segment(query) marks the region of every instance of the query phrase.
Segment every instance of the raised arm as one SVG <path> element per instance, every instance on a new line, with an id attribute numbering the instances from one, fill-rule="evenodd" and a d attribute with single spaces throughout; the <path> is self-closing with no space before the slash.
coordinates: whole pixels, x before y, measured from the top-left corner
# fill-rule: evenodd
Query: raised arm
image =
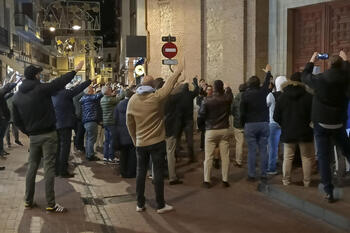
<path id="1" fill-rule="evenodd" d="M 71 97 L 73 97 L 81 93 L 86 88 L 91 84 L 91 80 L 87 80 L 85 81 L 72 89 L 70 93 Z"/>
<path id="2" fill-rule="evenodd" d="M 266 73 L 264 82 L 262 87 L 265 91 L 269 91 L 269 86 L 270 82 L 273 77 L 271 73 L 272 68 L 271 65 L 267 64 L 265 69 L 262 70 Z"/>
<path id="3" fill-rule="evenodd" d="M 176 71 L 172 76 L 167 79 L 163 87 L 156 91 L 156 92 L 161 99 L 163 99 L 167 97 L 171 92 L 179 78 L 182 72 L 183 68 L 183 66 L 181 65 L 179 65 Z"/>
<path id="4" fill-rule="evenodd" d="M 302 73 L 301 78 L 302 82 L 309 86 L 309 87 L 314 89 L 316 84 L 317 79 L 315 75 L 312 74 L 314 66 L 315 61 L 318 54 L 316 51 L 312 56 L 310 60 L 311 61 L 307 63 Z"/>
<path id="5" fill-rule="evenodd" d="M 76 66 L 75 70 L 67 73 L 49 83 L 45 84 L 40 87 L 42 91 L 43 91 L 48 95 L 52 95 L 56 92 L 62 89 L 73 79 L 77 72 L 79 72 L 82 68 L 84 64 L 84 62 L 82 61 Z"/>

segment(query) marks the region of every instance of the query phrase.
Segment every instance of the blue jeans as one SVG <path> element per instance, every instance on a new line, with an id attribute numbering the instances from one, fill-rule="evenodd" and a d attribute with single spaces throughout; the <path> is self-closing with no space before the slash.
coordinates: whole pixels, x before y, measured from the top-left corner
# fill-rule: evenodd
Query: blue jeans
<path id="1" fill-rule="evenodd" d="M 274 122 L 269 124 L 270 134 L 268 140 L 268 149 L 269 153 L 268 162 L 268 171 L 271 172 L 275 172 L 276 170 L 276 164 L 278 156 L 278 149 L 280 138 L 281 133 L 281 129 L 279 125 L 276 123 Z"/>
<path id="2" fill-rule="evenodd" d="M 334 153 L 331 153 L 332 145 L 332 138 L 335 143 L 339 146 L 343 153 L 347 158 L 348 161 L 350 161 L 350 146 L 349 139 L 345 127 L 337 129 L 326 129 L 322 127 L 317 123 L 314 123 L 314 132 L 316 143 L 318 160 L 320 169 L 321 181 L 324 186 L 324 191 L 328 194 L 333 194 L 334 187 L 332 183 L 332 174 L 330 165 L 331 161 L 331 155 Z"/>
<path id="3" fill-rule="evenodd" d="M 266 177 L 268 157 L 267 151 L 267 147 L 269 134 L 269 122 L 258 122 L 254 123 L 246 123 L 244 129 L 245 133 L 245 137 L 248 145 L 248 177 L 256 177 L 256 156 L 258 149 L 260 154 L 260 172 L 261 177 Z"/>
<path id="4" fill-rule="evenodd" d="M 96 122 L 88 122 L 84 124 L 84 126 L 86 133 L 86 157 L 89 158 L 93 157 L 95 154 L 94 150 L 94 146 L 96 142 L 98 129 L 98 126 Z"/>
<path id="5" fill-rule="evenodd" d="M 116 129 L 115 125 L 111 125 L 109 126 L 105 126 L 104 129 L 105 138 L 104 145 L 104 151 L 103 149 L 105 159 L 112 159 L 112 161 L 115 157 L 114 143 L 115 139 L 115 133 Z"/>

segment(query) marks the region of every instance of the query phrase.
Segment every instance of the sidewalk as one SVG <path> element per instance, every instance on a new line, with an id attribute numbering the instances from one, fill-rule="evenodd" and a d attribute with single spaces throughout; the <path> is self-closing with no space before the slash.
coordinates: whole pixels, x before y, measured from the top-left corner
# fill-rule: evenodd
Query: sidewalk
<path id="1" fill-rule="evenodd" d="M 166 201 L 175 206 L 175 211 L 164 215 L 156 215 L 153 186 L 148 178 L 146 187 L 147 207 L 146 212 L 136 213 L 135 190 L 135 179 L 121 179 L 115 165 L 105 165 L 101 162 L 86 162 L 83 157 L 74 156 L 72 162 L 76 164 L 75 172 L 76 176 L 72 179 L 56 178 L 56 201 L 69 209 L 67 214 L 47 214 L 45 210 L 46 204 L 44 194 L 43 172 L 41 168 L 38 173 L 35 200 L 39 207 L 32 210 L 24 210 L 23 201 L 28 142 L 22 136 L 25 147 L 13 146 L 7 160 L 0 160 L 0 165 L 6 165 L 6 171 L 0 171 L 0 232 L 46 232 L 50 233 L 59 232 L 104 232 L 117 233 L 156 232 L 165 233 L 176 232 L 183 233 L 206 232 L 230 232 L 259 233 L 263 232 L 276 233 L 314 232 L 323 233 L 343 232 L 329 225 L 273 201 L 257 191 L 257 183 L 249 183 L 245 180 L 246 176 L 246 168 L 241 169 L 230 167 L 231 171 L 230 178 L 231 187 L 227 189 L 222 188 L 220 180 L 221 171 L 214 169 L 212 173 L 215 186 L 209 190 L 201 188 L 203 170 L 201 162 L 189 165 L 179 164 L 178 170 L 184 181 L 184 185 L 170 186 L 165 182 Z M 204 153 L 200 153 L 198 158 L 202 159 Z"/>

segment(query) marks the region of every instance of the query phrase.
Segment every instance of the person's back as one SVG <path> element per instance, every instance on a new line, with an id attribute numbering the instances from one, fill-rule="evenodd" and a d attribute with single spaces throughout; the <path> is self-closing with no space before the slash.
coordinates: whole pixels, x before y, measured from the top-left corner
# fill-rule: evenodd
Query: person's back
<path id="1" fill-rule="evenodd" d="M 348 100 L 347 93 L 349 86 L 349 81 L 350 79 L 349 74 L 349 70 L 345 67 L 348 62 L 344 64 L 340 64 L 336 66 L 333 66 L 328 70 L 323 73 L 313 76 L 312 72 L 314 65 L 313 63 L 308 63 L 306 66 L 302 76 L 302 81 L 315 91 L 315 98 L 313 99 L 312 116 L 312 121 L 330 125 L 344 123 L 347 119 L 347 112 Z"/>
<path id="2" fill-rule="evenodd" d="M 101 109 L 102 107 L 103 125 L 105 126 L 114 124 L 113 116 L 114 112 L 113 112 L 115 107 L 117 103 L 117 100 L 115 96 L 105 96 L 101 99 L 100 103 Z"/>
<path id="3" fill-rule="evenodd" d="M 102 93 L 98 93 L 100 94 L 87 94 L 83 96 L 80 100 L 80 101 L 82 108 L 82 121 L 84 124 L 88 122 L 93 122 L 91 121 L 97 122 L 99 118 L 98 115 L 98 109 L 100 100 L 102 97 L 103 96 Z"/>
<path id="4" fill-rule="evenodd" d="M 206 107 L 205 119 L 206 129 L 222 129 L 229 128 L 229 122 L 230 108 L 233 98 L 232 92 L 230 88 L 226 88 L 225 93 L 221 93 L 213 92 L 215 93 L 211 96 L 204 99 L 202 105 L 204 104 Z M 201 116 L 201 111 L 200 114 Z"/>
<path id="5" fill-rule="evenodd" d="M 330 150 L 330 146 L 333 142 L 339 145 L 347 159 L 350 160 L 350 145 L 348 136 L 346 132 L 346 127 L 348 100 L 347 93 L 349 89 L 350 75 L 350 64 L 347 60 L 347 56 L 344 51 L 340 51 L 339 55 L 331 56 L 328 62 L 330 66 L 330 69 L 323 73 L 316 75 L 312 73 L 314 65 L 318 56 L 318 52 L 315 52 L 306 66 L 302 74 L 302 81 L 310 87 L 315 92 L 312 105 L 312 119 L 314 127 L 314 133 L 316 144 L 321 177 L 321 181 L 324 186 L 324 191 L 329 202 L 334 202 L 335 200 L 333 194 L 332 174 L 330 166 L 330 161 L 329 157 L 332 153 Z"/>

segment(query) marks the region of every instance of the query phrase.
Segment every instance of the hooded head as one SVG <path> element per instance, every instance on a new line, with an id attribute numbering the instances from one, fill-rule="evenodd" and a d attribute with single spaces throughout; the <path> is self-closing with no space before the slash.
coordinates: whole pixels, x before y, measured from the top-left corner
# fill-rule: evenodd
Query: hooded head
<path id="1" fill-rule="evenodd" d="M 284 76 L 278 76 L 275 81 L 276 92 L 277 91 L 281 91 L 282 89 L 282 84 L 287 81 L 286 77 Z"/>
<path id="2" fill-rule="evenodd" d="M 39 79 L 39 76 L 38 76 L 43 70 L 43 68 L 42 67 L 38 67 L 31 65 L 29 66 L 25 69 L 24 74 L 25 78 L 28 79 L 32 80 Z"/>

